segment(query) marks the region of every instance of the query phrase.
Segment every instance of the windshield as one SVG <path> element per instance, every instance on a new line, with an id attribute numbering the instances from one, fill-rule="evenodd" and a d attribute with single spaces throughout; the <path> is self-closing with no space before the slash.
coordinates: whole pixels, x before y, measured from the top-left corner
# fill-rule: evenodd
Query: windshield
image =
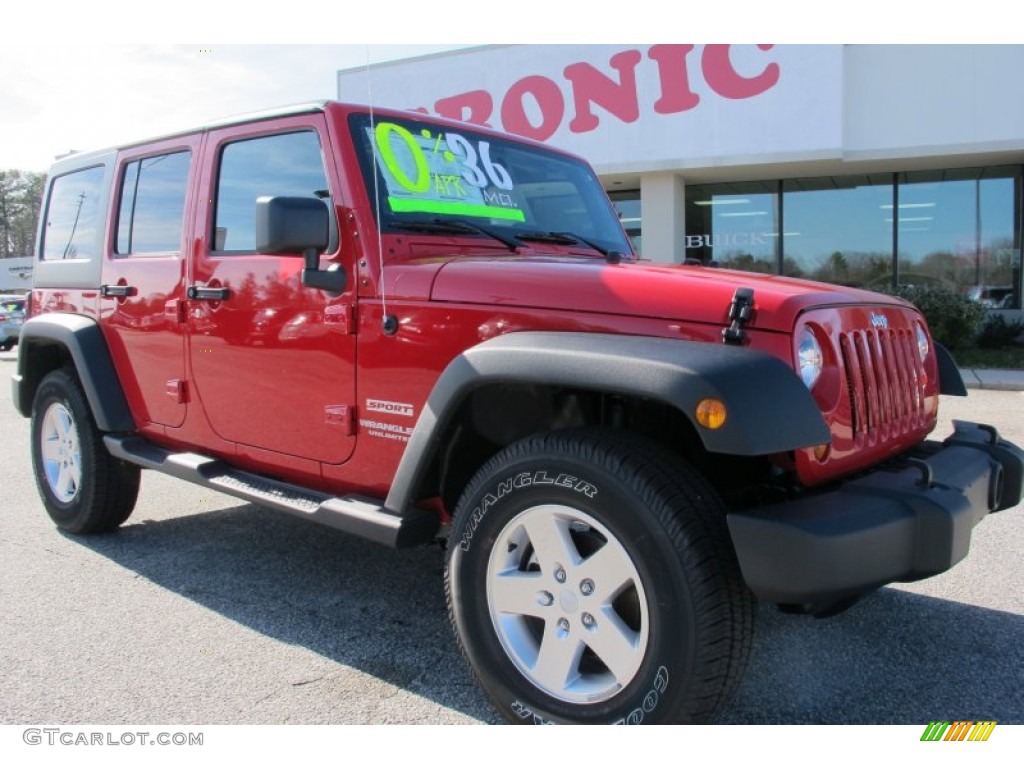
<path id="1" fill-rule="evenodd" d="M 513 248 L 522 240 L 544 241 L 629 254 L 634 253 L 602 186 L 589 166 L 581 161 L 529 145 L 474 132 L 469 126 L 455 130 L 426 121 L 378 117 L 372 126 L 368 114 L 352 114 L 349 123 L 359 153 L 364 180 L 372 198 L 376 170 L 382 230 L 403 232 L 415 227 L 444 234 L 492 237 Z"/>

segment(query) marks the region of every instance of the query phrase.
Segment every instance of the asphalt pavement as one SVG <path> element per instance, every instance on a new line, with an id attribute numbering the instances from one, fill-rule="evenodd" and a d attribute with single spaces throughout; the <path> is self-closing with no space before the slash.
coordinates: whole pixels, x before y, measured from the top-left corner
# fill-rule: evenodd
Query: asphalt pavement
<path id="1" fill-rule="evenodd" d="M 495 723 L 497 718 L 472 680 L 452 639 L 444 608 L 441 551 L 433 547 L 397 552 L 147 471 L 138 508 L 116 534 L 78 539 L 55 530 L 38 500 L 30 470 L 28 422 L 15 413 L 7 392 L 14 354 L 0 354 L 0 708 L 0 723 L 127 724 L 316 723 Z M 761 606 L 750 667 L 723 723 L 924 723 L 942 718 L 1024 723 L 1024 572 L 1018 566 L 1024 546 L 1024 510 L 1019 507 L 991 516 L 975 529 L 970 557 L 947 573 L 923 582 L 884 588 L 839 616 L 825 620 L 782 614 L 769 604 Z M 950 417 L 995 423 L 1007 437 L 1024 445 L 1024 392 L 974 390 L 968 398 L 943 398 L 941 434 L 948 434 Z"/>

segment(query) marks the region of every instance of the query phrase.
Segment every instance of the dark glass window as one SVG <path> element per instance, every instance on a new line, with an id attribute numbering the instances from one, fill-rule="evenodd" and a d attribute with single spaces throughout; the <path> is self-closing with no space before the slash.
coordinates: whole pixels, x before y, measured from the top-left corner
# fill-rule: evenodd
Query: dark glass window
<path id="1" fill-rule="evenodd" d="M 965 294 L 991 308 L 1013 308 L 1019 306 L 1020 263 L 1021 259 L 1019 221 L 1020 169 L 1015 167 L 981 168 L 911 172 L 899 175 L 898 216 L 894 217 L 898 224 L 899 280 L 900 284 L 939 285 Z"/>
<path id="2" fill-rule="evenodd" d="M 184 151 L 130 162 L 125 169 L 120 199 L 116 253 L 121 254 L 176 252 L 180 249 L 184 209 L 191 153 Z"/>
<path id="3" fill-rule="evenodd" d="M 315 132 L 305 131 L 244 140 L 228 144 L 222 152 L 217 188 L 214 251 L 255 252 L 255 206 L 257 198 L 264 196 L 312 197 L 322 199 L 330 197 L 319 140 Z"/>
<path id="4" fill-rule="evenodd" d="M 873 289 L 886 289 L 893 284 L 941 286 L 965 294 L 991 308 L 1019 308 L 1021 304 L 1021 244 L 1022 168 L 1013 166 L 792 179 L 788 180 L 687 186 L 686 199 L 686 256 L 740 269 L 782 273 L 786 275 Z"/>
<path id="5" fill-rule="evenodd" d="M 613 206 L 631 242 L 636 253 L 642 254 L 642 218 L 640 193 L 637 189 L 627 191 L 614 191 L 609 193 Z"/>
<path id="6" fill-rule="evenodd" d="M 779 225 L 777 182 L 750 182 L 707 185 L 695 185 L 687 188 L 686 219 L 686 259 L 696 258 L 706 263 L 714 261 L 722 267 L 768 273 L 777 273 Z"/>
<path id="7" fill-rule="evenodd" d="M 796 179 L 783 181 L 783 273 L 792 276 L 873 289 L 887 288 L 892 284 L 892 238 L 893 174 L 884 174 Z"/>
<path id="8" fill-rule="evenodd" d="M 100 225 L 99 201 L 102 189 L 104 169 L 101 165 L 57 177 L 52 183 L 47 208 L 43 239 L 42 260 L 91 259 L 96 256 L 97 229 Z"/>

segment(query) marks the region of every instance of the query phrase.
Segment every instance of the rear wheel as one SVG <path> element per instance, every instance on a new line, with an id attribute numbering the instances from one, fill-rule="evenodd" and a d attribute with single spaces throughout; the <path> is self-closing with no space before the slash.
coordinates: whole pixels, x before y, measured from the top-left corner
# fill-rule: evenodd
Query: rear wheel
<path id="1" fill-rule="evenodd" d="M 652 443 L 602 431 L 567 431 L 531 438 L 509 447 L 485 465 L 469 485 L 455 513 L 445 579 L 451 620 L 467 660 L 498 710 L 512 722 L 708 722 L 727 702 L 745 666 L 753 630 L 754 600 L 741 579 L 725 526 L 725 509 L 717 495 L 692 469 Z"/>
<path id="2" fill-rule="evenodd" d="M 70 371 L 58 370 L 50 373 L 41 382 L 35 396 L 32 414 L 32 447 L 33 467 L 37 486 L 45 507 L 52 520 L 62 529 L 75 534 L 99 533 L 114 530 L 130 516 L 136 502 L 140 479 L 140 468 L 112 457 L 105 447 L 77 378 Z"/>

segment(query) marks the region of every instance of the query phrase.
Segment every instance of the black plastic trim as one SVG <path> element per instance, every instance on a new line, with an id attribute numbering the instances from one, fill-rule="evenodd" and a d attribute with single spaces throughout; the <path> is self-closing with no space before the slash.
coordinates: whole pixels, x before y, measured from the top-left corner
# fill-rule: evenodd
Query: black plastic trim
<path id="1" fill-rule="evenodd" d="M 1009 441 L 1003 440 L 993 426 L 957 420 L 953 420 L 954 433 L 944 441 L 944 446 L 967 445 L 987 453 L 1001 465 L 1004 476 L 998 499 L 996 499 L 993 511 L 1001 511 L 1016 506 L 1024 496 L 1024 451 Z"/>
<path id="2" fill-rule="evenodd" d="M 126 432 L 135 430 L 135 424 L 100 327 L 93 319 L 79 315 L 56 313 L 49 313 L 28 319 L 22 327 L 19 345 L 18 370 L 12 381 L 12 395 L 16 409 L 25 417 L 30 417 L 35 390 L 46 371 L 41 372 L 33 367 L 33 356 L 42 348 L 53 345 L 63 347 L 70 356 L 83 387 L 98 428 L 105 432 Z"/>
<path id="3" fill-rule="evenodd" d="M 107 449 L 113 456 L 148 469 L 154 470 L 270 508 L 320 523 L 392 548 L 405 548 L 425 543 L 433 539 L 438 527 L 438 517 L 432 511 L 412 507 L 401 516 L 384 507 L 379 500 L 357 496 L 334 497 L 329 494 L 243 471 L 215 458 L 190 452 L 175 453 L 136 436 L 107 435 L 103 438 Z"/>
<path id="4" fill-rule="evenodd" d="M 472 389 L 491 383 L 534 383 L 608 392 L 657 400 L 677 408 L 693 422 L 697 402 L 709 396 L 721 399 L 729 409 L 726 423 L 717 431 L 696 427 L 706 449 L 718 453 L 749 456 L 766 455 L 829 442 L 831 435 L 812 396 L 791 368 L 773 356 L 747 348 L 690 341 L 609 334 L 557 332 L 520 332 L 493 338 L 463 352 L 448 365 L 436 383 L 424 407 L 399 466 L 386 506 L 400 511 L 409 504 L 449 422 Z"/>
<path id="5" fill-rule="evenodd" d="M 829 604 L 892 582 L 919 580 L 945 571 L 967 556 L 972 529 L 985 515 L 1019 501 L 1024 470 L 1024 451 L 979 425 L 957 422 L 955 434 L 942 444 L 926 443 L 913 463 L 898 471 L 880 469 L 844 483 L 834 489 L 793 501 L 729 514 L 729 528 L 746 583 L 760 599 L 785 604 Z M 927 483 L 922 482 L 921 463 L 927 464 Z"/>
<path id="6" fill-rule="evenodd" d="M 959 369 L 952 355 L 947 348 L 933 340 L 938 365 L 940 394 L 955 396 L 967 396 L 968 392 Z"/>

